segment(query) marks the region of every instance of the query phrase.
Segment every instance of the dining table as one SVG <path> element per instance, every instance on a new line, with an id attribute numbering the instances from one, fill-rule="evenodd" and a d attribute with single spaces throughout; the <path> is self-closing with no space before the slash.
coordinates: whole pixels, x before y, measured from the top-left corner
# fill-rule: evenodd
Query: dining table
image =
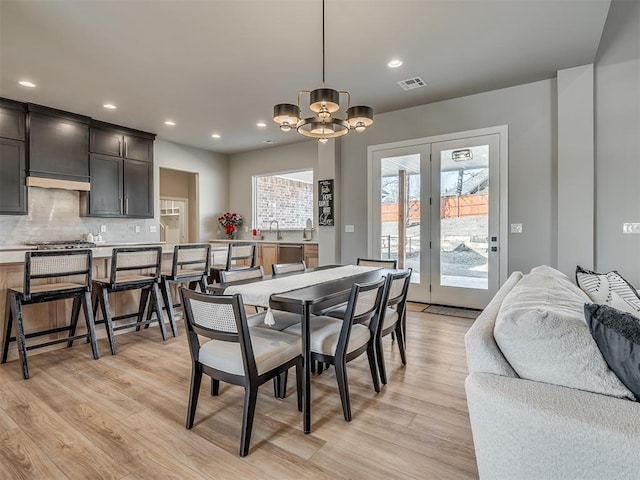
<path id="1" fill-rule="evenodd" d="M 227 294 L 238 293 L 242 294 L 245 305 L 253 305 L 300 314 L 302 322 L 301 336 L 303 359 L 303 432 L 311 433 L 311 380 L 310 323 L 315 315 L 329 308 L 348 302 L 353 283 L 367 283 L 378 280 L 381 276 L 385 276 L 390 270 L 378 267 L 347 265 L 349 266 L 331 265 L 308 269 L 304 272 L 294 272 L 287 274 L 240 281 L 215 283 L 208 286 L 208 292 L 215 294 Z M 282 281 L 288 277 L 290 281 Z M 319 275 L 315 272 L 325 272 Z"/>

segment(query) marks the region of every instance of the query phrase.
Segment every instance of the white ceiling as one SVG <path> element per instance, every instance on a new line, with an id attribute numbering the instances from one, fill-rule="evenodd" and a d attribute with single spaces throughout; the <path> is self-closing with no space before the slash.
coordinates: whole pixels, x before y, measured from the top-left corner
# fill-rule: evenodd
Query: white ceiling
<path id="1" fill-rule="evenodd" d="M 321 0 L 167 0 L 0 0 L 0 96 L 55 107 L 157 134 L 160 138 L 223 153 L 233 153 L 267 147 L 265 140 L 288 143 L 302 140 L 296 133 L 282 133 L 271 119 L 273 104 L 296 102 L 298 90 L 321 87 Z M 326 0 L 326 86 L 351 92 L 352 103 L 370 105 L 379 113 L 553 77 L 557 70 L 594 62 L 610 0 L 444 0 Z M 404 92 L 395 82 L 417 76 L 423 77 L 428 87 Z M 385 64 L 396 56 L 405 62 L 400 68 L 390 69 Z M 19 79 L 30 79 L 38 85 L 34 90 L 17 85 Z M 107 112 L 101 104 L 113 101 L 119 109 Z M 168 118 L 177 122 L 173 128 L 163 124 Z M 268 124 L 266 128 L 255 127 L 260 119 Z M 223 137 L 217 140 L 210 137 L 215 131 Z"/>

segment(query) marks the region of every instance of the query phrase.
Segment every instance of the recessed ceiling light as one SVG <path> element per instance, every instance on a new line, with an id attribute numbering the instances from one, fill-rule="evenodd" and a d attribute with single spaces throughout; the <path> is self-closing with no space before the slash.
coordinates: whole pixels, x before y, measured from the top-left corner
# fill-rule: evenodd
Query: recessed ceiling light
<path id="1" fill-rule="evenodd" d="M 261 121 L 262 122 L 258 122 L 256 125 L 259 127 L 265 127 L 267 126 L 266 123 Z"/>
<path id="2" fill-rule="evenodd" d="M 216 133 L 215 133 L 211 135 L 212 138 L 217 139 L 221 138 L 221 135 Z"/>
<path id="3" fill-rule="evenodd" d="M 116 105 L 110 103 L 106 103 L 102 106 L 106 109 L 115 109 L 117 108 Z"/>
<path id="4" fill-rule="evenodd" d="M 17 82 L 19 83 L 19 84 L 25 87 L 33 88 L 36 87 L 36 84 L 32 82 L 25 80 Z"/>
<path id="5" fill-rule="evenodd" d="M 172 126 L 174 126 L 177 124 L 174 121 L 168 120 L 164 122 L 166 125 Z"/>
<path id="6" fill-rule="evenodd" d="M 389 61 L 387 65 L 391 68 L 396 68 L 400 67 L 403 63 L 401 60 L 397 59 L 392 59 L 394 60 Z"/>

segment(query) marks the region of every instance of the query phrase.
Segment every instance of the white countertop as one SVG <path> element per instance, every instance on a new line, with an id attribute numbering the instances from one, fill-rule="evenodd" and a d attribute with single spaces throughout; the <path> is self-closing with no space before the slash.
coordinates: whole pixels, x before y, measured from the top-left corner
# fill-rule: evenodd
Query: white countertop
<path id="1" fill-rule="evenodd" d="M 225 239 L 213 239 L 208 241 L 211 243 L 221 243 L 225 244 L 239 242 L 261 243 L 278 244 L 299 244 L 303 245 L 305 244 L 318 245 L 318 241 L 310 240 L 310 241 L 299 239 L 301 240 L 289 239 L 284 240 L 266 239 L 231 239 L 233 240 Z"/>

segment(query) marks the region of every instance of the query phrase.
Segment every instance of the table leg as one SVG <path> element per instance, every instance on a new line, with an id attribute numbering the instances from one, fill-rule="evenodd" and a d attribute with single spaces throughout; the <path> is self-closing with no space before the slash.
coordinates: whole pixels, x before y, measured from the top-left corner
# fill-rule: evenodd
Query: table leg
<path id="1" fill-rule="evenodd" d="M 302 319 L 302 346 L 304 362 L 303 369 L 303 430 L 305 434 L 311 433 L 311 403 L 310 380 L 311 355 L 310 352 L 310 327 L 309 329 L 310 318 L 309 305 L 305 302 L 303 306 Z"/>

